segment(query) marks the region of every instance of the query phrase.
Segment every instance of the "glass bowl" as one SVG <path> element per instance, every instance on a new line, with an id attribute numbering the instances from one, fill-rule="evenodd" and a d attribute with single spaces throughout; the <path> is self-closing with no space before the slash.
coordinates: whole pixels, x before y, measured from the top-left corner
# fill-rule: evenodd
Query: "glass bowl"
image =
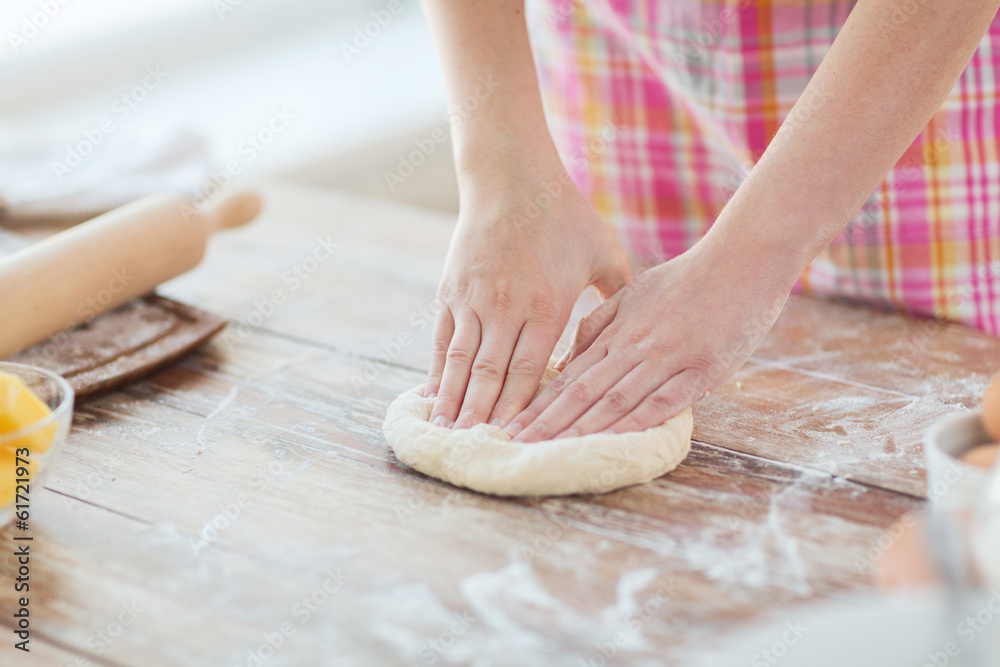
<path id="1" fill-rule="evenodd" d="M 5 362 L 0 362 L 0 371 L 19 377 L 36 396 L 51 410 L 50 414 L 13 432 L 0 433 L 0 527 L 6 526 L 16 517 L 20 519 L 30 517 L 30 502 L 41 489 L 40 485 L 52 463 L 59 455 L 65 443 L 72 420 L 74 397 L 73 389 L 65 379 L 55 373 L 27 365 Z"/>

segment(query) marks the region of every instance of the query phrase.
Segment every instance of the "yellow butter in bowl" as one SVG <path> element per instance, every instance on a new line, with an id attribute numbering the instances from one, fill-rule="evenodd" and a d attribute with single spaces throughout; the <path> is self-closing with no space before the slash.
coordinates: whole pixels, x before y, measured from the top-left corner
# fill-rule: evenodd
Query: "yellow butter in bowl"
<path id="1" fill-rule="evenodd" d="M 19 448 L 29 448 L 31 455 L 41 454 L 48 450 L 56 433 L 57 425 L 54 421 L 41 429 L 31 429 L 32 425 L 38 424 L 52 413 L 46 403 L 36 396 L 20 377 L 0 370 L 0 436 L 15 434 L 20 431 L 26 431 L 24 436 L 10 440 L 4 439 L 1 448 L 13 451 Z"/>
<path id="2" fill-rule="evenodd" d="M 24 485 L 38 469 L 38 461 L 35 456 L 48 450 L 55 436 L 57 425 L 54 420 L 40 428 L 31 428 L 51 416 L 51 410 L 18 376 L 0 371 L 0 459 L 0 508 L 15 502 L 19 484 Z M 24 436 L 18 436 L 18 432 L 24 432 Z"/>

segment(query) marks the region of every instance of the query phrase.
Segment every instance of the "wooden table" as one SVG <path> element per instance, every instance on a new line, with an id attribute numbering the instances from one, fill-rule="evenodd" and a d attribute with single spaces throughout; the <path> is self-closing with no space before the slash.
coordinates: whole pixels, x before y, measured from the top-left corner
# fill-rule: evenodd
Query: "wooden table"
<path id="1" fill-rule="evenodd" d="M 766 613 L 790 614 L 798 604 L 871 586 L 873 546 L 899 516 L 922 507 L 925 481 L 921 437 L 942 416 L 974 405 L 1000 358 L 1000 340 L 965 329 L 812 299 L 793 298 L 765 343 L 727 385 L 696 406 L 693 451 L 679 470 L 652 483 L 596 497 L 504 501 L 438 483 L 402 466 L 388 450 L 380 430 L 387 403 L 421 380 L 429 359 L 430 309 L 453 221 L 444 215 L 312 189 L 272 183 L 264 189 L 268 206 L 259 223 L 218 236 L 201 268 L 163 287 L 162 293 L 223 314 L 234 322 L 223 335 L 164 373 L 80 407 L 64 454 L 33 498 L 30 656 L 13 650 L 9 631 L 0 646 L 0 665 L 465 665 L 598 665 L 613 651 L 615 664 L 673 664 L 712 654 L 719 636 Z M 13 529 L 4 530 L 0 583 L 3 625 L 13 625 Z"/>

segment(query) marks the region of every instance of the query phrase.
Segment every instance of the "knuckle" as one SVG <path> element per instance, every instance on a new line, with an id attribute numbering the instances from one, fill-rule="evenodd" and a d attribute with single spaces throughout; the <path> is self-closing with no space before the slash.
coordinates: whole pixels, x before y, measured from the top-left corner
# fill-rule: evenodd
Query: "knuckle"
<path id="1" fill-rule="evenodd" d="M 447 361 L 453 364 L 468 365 L 472 363 L 472 353 L 466 349 L 458 347 L 453 347 L 448 349 L 446 356 Z"/>
<path id="2" fill-rule="evenodd" d="M 703 394 L 711 389 L 716 385 L 715 378 L 719 375 L 717 367 L 710 365 L 703 366 L 695 365 L 688 368 L 685 375 L 684 381 L 686 393 L 699 398 Z"/>
<path id="3" fill-rule="evenodd" d="M 508 376 L 533 376 L 541 373 L 541 366 L 539 362 L 534 359 L 526 357 L 520 357 L 512 360 L 508 370 Z"/>
<path id="4" fill-rule="evenodd" d="M 688 365 L 689 370 L 700 375 L 708 375 L 718 364 L 718 360 L 717 356 L 710 353 L 700 353 L 692 358 Z"/>
<path id="5" fill-rule="evenodd" d="M 546 390 L 552 392 L 559 393 L 568 385 L 572 382 L 572 379 L 568 376 L 564 374 L 559 374 L 550 382 Z"/>
<path id="6" fill-rule="evenodd" d="M 530 310 L 532 319 L 546 324 L 558 324 L 560 321 L 560 309 L 554 300 L 549 297 L 537 297 L 532 301 Z"/>
<path id="7" fill-rule="evenodd" d="M 563 393 L 571 401 L 579 403 L 585 403 L 589 404 L 592 400 L 592 393 L 589 388 L 584 383 L 577 381 L 567 386 Z"/>
<path id="8" fill-rule="evenodd" d="M 674 407 L 674 400 L 671 395 L 661 392 L 656 392 L 649 397 L 649 407 L 658 415 L 668 412 Z"/>
<path id="9" fill-rule="evenodd" d="M 449 343 L 446 341 L 435 341 L 432 345 L 432 354 L 440 356 L 446 356 L 449 350 Z"/>
<path id="10" fill-rule="evenodd" d="M 514 301 L 514 291 L 507 281 L 498 281 L 494 286 L 494 290 L 492 296 L 492 307 L 496 312 L 505 313 L 509 311 L 513 305 Z"/>
<path id="11" fill-rule="evenodd" d="M 626 344 L 630 347 L 639 347 L 645 349 L 649 349 L 654 348 L 655 342 L 651 339 L 649 328 L 631 328 L 624 331 Z"/>
<path id="12" fill-rule="evenodd" d="M 502 378 L 504 373 L 498 363 L 491 359 L 477 359 L 473 365 L 472 370 L 472 375 L 481 378 L 491 380 L 498 380 Z"/>
<path id="13" fill-rule="evenodd" d="M 592 315 L 585 315 L 578 323 L 576 331 L 576 337 L 579 339 L 591 338 L 594 334 L 596 329 L 596 324 Z"/>
<path id="14" fill-rule="evenodd" d="M 452 280 L 445 280 L 440 283 L 437 294 L 437 297 L 440 302 L 444 304 L 451 304 L 456 296 L 462 292 Z"/>
<path id="15" fill-rule="evenodd" d="M 604 400 L 605 400 L 607 407 L 616 412 L 623 412 L 629 405 L 629 401 L 623 392 L 619 390 L 611 390 L 606 395 Z"/>

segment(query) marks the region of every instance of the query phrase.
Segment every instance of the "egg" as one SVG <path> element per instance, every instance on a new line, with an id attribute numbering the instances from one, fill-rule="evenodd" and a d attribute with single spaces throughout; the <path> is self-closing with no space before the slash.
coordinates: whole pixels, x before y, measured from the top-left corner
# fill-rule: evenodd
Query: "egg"
<path id="1" fill-rule="evenodd" d="M 996 375 L 991 384 L 984 394 L 982 404 L 982 421 L 987 431 L 994 440 L 1000 441 L 1000 375 Z"/>
<path id="2" fill-rule="evenodd" d="M 967 451 L 960 456 L 961 460 L 968 464 L 985 468 L 992 467 L 1000 451 L 1000 445 L 996 444 L 988 444 L 975 447 Z"/>

